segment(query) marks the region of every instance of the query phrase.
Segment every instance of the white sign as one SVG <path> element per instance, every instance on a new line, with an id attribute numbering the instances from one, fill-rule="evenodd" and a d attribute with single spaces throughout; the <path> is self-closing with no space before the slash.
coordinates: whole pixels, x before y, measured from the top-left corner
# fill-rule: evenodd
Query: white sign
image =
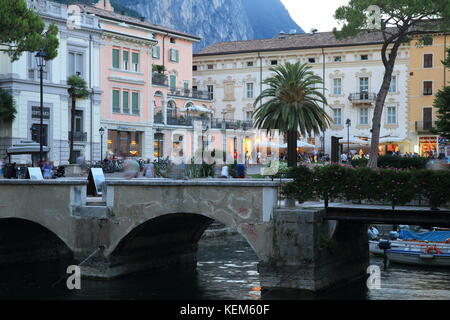
<path id="1" fill-rule="evenodd" d="M 27 168 L 28 170 L 28 175 L 30 180 L 44 180 L 41 169 L 37 167 Z"/>

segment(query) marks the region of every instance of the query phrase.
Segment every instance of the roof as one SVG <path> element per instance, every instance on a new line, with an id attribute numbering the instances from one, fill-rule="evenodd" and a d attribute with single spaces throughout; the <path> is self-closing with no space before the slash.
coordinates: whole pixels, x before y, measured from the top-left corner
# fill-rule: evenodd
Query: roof
<path id="1" fill-rule="evenodd" d="M 244 41 L 224 42 L 216 43 L 199 51 L 193 56 L 202 56 L 226 54 L 254 52 L 263 51 L 277 51 L 329 47 L 354 46 L 360 45 L 379 44 L 383 43 L 383 37 L 381 32 L 364 32 L 354 37 L 342 39 L 337 39 L 331 31 L 312 34 L 307 33 L 303 34 L 286 34 L 283 39 L 279 36 L 270 39 L 248 40 Z"/>
<path id="2" fill-rule="evenodd" d="M 151 29 L 156 32 L 168 33 L 179 36 L 189 38 L 195 41 L 200 41 L 201 39 L 200 37 L 196 36 L 183 32 L 173 29 L 162 26 L 145 21 L 139 19 L 124 15 L 91 6 L 85 5 L 80 4 L 79 6 L 87 13 L 94 14 L 99 17 L 113 20 Z"/>

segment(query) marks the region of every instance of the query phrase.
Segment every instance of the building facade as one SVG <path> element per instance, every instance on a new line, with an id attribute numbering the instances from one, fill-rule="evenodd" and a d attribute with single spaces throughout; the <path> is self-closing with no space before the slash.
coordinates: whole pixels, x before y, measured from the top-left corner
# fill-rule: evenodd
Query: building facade
<path id="1" fill-rule="evenodd" d="M 84 155 L 86 159 L 95 159 L 100 153 L 100 137 L 98 133 L 100 118 L 99 110 L 102 92 L 99 85 L 99 70 L 96 63 L 99 59 L 100 32 L 97 18 L 84 14 L 76 14 L 76 20 L 71 19 L 69 8 L 65 5 L 43 0 L 27 0 L 29 7 L 39 12 L 47 26 L 53 22 L 57 24 L 59 31 L 59 42 L 58 55 L 53 61 L 48 61 L 43 73 L 43 85 L 44 101 L 43 124 L 44 128 L 43 143 L 51 149 L 45 158 L 52 160 L 56 164 L 67 164 L 69 157 L 69 138 L 71 110 L 71 101 L 68 93 L 67 78 L 77 73 L 86 81 L 90 94 L 89 98 L 77 101 L 75 120 L 74 149 L 78 155 Z M 0 53 L 0 87 L 11 92 L 17 106 L 16 119 L 10 124 L 0 125 L 0 157 L 5 157 L 7 148 L 22 141 L 40 141 L 40 73 L 36 63 L 35 53 L 23 53 L 18 61 L 11 62 L 7 54 Z M 16 155 L 11 157 L 11 161 L 24 164 L 33 162 L 36 158 L 32 159 L 31 155 Z"/>
<path id="2" fill-rule="evenodd" d="M 443 153 L 450 157 L 450 148 L 447 142 L 432 132 L 437 118 L 437 110 L 432 106 L 435 99 L 435 94 L 445 86 L 449 85 L 450 79 L 450 72 L 442 63 L 447 54 L 446 51 L 450 44 L 449 34 L 442 34 L 432 34 L 432 44 L 424 46 L 419 46 L 417 40 L 413 40 L 410 47 L 411 57 L 410 61 L 409 88 L 409 139 L 411 142 L 410 150 L 424 156 L 428 156 L 432 154 L 436 155 Z"/>
<path id="3" fill-rule="evenodd" d="M 254 104 L 255 98 L 266 88 L 261 82 L 271 75 L 271 67 L 289 62 L 294 63 L 298 61 L 309 64 L 314 73 L 322 77 L 325 83 L 325 93 L 329 106 L 323 106 L 334 122 L 323 136 L 309 137 L 300 137 L 303 141 L 316 146 L 317 151 L 331 154 L 331 136 L 341 137 L 341 151 L 345 152 L 349 144 L 351 150 L 368 152 L 370 144 L 372 121 L 375 99 L 382 82 L 384 71 L 380 53 L 382 38 L 380 34 L 368 33 L 349 39 L 337 40 L 331 32 L 308 34 L 281 34 L 273 39 L 242 41 L 215 44 L 194 55 L 194 83 L 214 87 L 214 104 L 216 113 L 226 112 L 227 118 L 242 121 L 251 119 L 255 109 Z M 395 151 L 408 152 L 408 84 L 410 52 L 406 46 L 402 46 L 399 53 L 384 111 L 381 132 L 380 153 L 387 153 Z M 283 137 L 269 137 L 263 132 L 253 129 L 249 136 L 253 136 L 251 150 L 252 159 L 257 153 L 262 153 L 262 158 L 270 158 L 273 151 L 271 144 L 275 141 L 281 146 L 284 141 Z M 347 118 L 351 122 L 350 127 L 346 126 Z"/>

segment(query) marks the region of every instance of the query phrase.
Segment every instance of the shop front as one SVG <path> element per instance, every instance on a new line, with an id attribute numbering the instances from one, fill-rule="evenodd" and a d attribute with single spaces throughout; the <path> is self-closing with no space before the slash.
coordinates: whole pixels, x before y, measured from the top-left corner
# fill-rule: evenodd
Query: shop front
<path id="1" fill-rule="evenodd" d="M 426 157 L 437 156 L 438 142 L 438 137 L 436 136 L 419 136 L 419 152 L 420 156 Z"/>
<path id="2" fill-rule="evenodd" d="M 143 132 L 137 131 L 108 130 L 108 156 L 111 157 L 125 158 L 128 157 L 142 157 L 142 142 Z"/>

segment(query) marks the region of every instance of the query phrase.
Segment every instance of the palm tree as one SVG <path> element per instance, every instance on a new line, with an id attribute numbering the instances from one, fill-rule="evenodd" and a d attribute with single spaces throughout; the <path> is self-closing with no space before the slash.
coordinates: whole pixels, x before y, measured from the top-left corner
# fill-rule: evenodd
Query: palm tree
<path id="1" fill-rule="evenodd" d="M 0 121 L 5 121 L 9 122 L 14 120 L 15 118 L 15 114 L 17 113 L 15 101 L 11 94 L 7 91 L 3 89 L 0 88 Z"/>
<path id="2" fill-rule="evenodd" d="M 75 163 L 75 156 L 73 148 L 75 125 L 76 99 L 81 99 L 88 98 L 89 94 L 85 80 L 77 74 L 72 76 L 68 78 L 67 83 L 69 86 L 68 91 L 72 101 L 71 116 L 71 128 L 69 140 L 70 140 L 70 154 L 69 163 Z"/>
<path id="3" fill-rule="evenodd" d="M 269 132 L 272 130 L 278 130 L 288 135 L 288 166 L 293 167 L 297 165 L 297 132 L 299 131 L 304 136 L 318 135 L 328 127 L 332 120 L 320 106 L 320 104 L 327 104 L 325 96 L 319 91 L 323 89 L 316 86 L 323 85 L 323 80 L 312 72 L 310 66 L 298 62 L 294 64 L 288 63 L 268 69 L 276 74 L 262 82 L 269 86 L 257 98 L 254 103 L 255 109 L 260 101 L 261 105 L 256 110 L 254 115 L 255 121 L 255 126 L 259 129 L 265 129 Z"/>

